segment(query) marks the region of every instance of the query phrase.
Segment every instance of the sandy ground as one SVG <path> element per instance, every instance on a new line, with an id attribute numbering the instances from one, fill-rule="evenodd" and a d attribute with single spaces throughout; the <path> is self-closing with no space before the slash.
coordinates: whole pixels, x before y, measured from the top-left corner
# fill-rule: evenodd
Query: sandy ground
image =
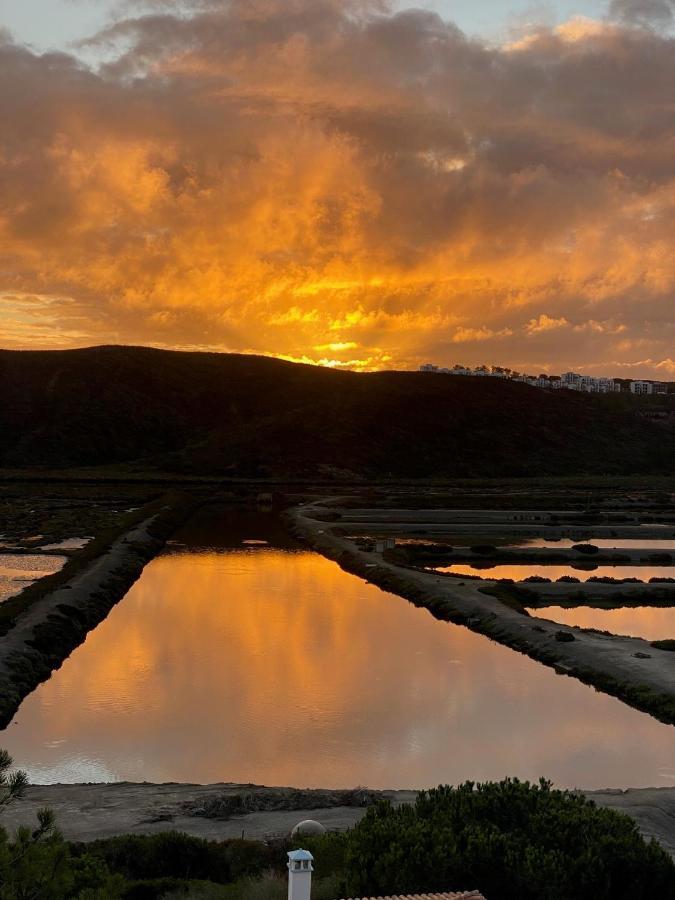
<path id="1" fill-rule="evenodd" d="M 223 820 L 186 815 L 182 804 L 210 796 L 255 791 L 251 785 L 221 784 L 205 785 L 177 784 L 119 783 L 115 784 L 94 784 L 30 786 L 25 798 L 7 809 L 2 815 L 2 824 L 9 829 L 34 823 L 37 810 L 47 805 L 55 811 L 60 828 L 67 839 L 87 841 L 122 834 L 151 834 L 173 829 L 210 839 L 241 838 L 261 839 L 288 834 L 295 824 L 307 818 L 316 819 L 332 830 L 342 830 L 354 825 L 364 813 L 365 809 L 348 807 L 258 812 Z M 634 818 L 643 834 L 649 838 L 654 837 L 675 857 L 675 787 L 584 792 L 599 805 L 627 813 Z M 396 804 L 414 802 L 415 791 L 384 791 L 382 795 Z"/>
<path id="2" fill-rule="evenodd" d="M 675 857 L 675 788 L 670 787 L 652 788 L 621 790 L 608 790 L 592 792 L 586 792 L 586 796 L 593 800 L 598 805 L 626 813 L 635 820 L 642 834 L 647 838 L 656 838 L 670 854 Z"/>
<path id="3" fill-rule="evenodd" d="M 209 839 L 240 838 L 262 838 L 288 834 L 297 823 L 308 818 L 317 819 L 329 829 L 340 830 L 350 827 L 363 815 L 365 809 L 350 807 L 256 812 L 223 820 L 212 819 L 186 814 L 182 804 L 209 797 L 231 794 L 255 792 L 255 787 L 248 785 L 226 784 L 201 785 L 181 784 L 118 783 L 112 784 L 51 785 L 29 787 L 25 797 L 3 812 L 1 824 L 10 829 L 34 822 L 37 810 L 46 806 L 55 811 L 59 827 L 66 838 L 74 840 L 92 840 L 125 833 L 148 834 L 174 829 Z M 381 794 L 395 803 L 412 802 L 417 794 L 413 791 L 386 791 Z"/>

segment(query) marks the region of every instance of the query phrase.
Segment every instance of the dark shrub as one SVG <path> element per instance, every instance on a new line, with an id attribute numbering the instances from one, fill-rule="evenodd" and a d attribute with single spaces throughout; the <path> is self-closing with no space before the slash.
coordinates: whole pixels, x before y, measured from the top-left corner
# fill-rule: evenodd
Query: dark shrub
<path id="1" fill-rule="evenodd" d="M 492 545 L 475 545 L 470 547 L 471 552 L 475 554 L 484 555 L 488 555 L 497 553 L 497 548 Z"/>
<path id="2" fill-rule="evenodd" d="M 555 640 L 558 642 L 571 642 L 575 640 L 575 636 L 570 632 L 560 630 L 555 633 Z"/>
<path id="3" fill-rule="evenodd" d="M 564 575 L 557 579 L 557 582 L 564 583 L 580 583 L 580 579 L 574 576 L 568 575 Z"/>
<path id="4" fill-rule="evenodd" d="M 477 785 L 468 782 L 456 788 L 442 787 L 420 794 L 415 805 L 394 808 L 385 802 L 372 807 L 350 835 L 347 857 L 348 896 L 371 896 L 476 889 L 492 900 L 646 900 L 653 896 L 675 896 L 675 867 L 671 858 L 654 842 L 646 843 L 630 817 L 598 807 L 579 794 L 554 790 L 544 780 L 537 786 L 509 779 L 500 782 Z"/>
<path id="5" fill-rule="evenodd" d="M 121 896 L 123 900 L 160 900 L 170 893 L 188 896 L 191 883 L 183 879 L 167 878 L 159 878 L 150 880 L 127 882 L 124 887 Z M 195 881 L 191 885 L 195 887 Z"/>
<path id="6" fill-rule="evenodd" d="M 262 842 L 242 840 L 209 841 L 182 833 L 172 831 L 153 835 L 125 835 L 92 842 L 86 846 L 89 853 L 104 860 L 112 872 L 118 873 L 131 880 L 172 878 L 177 879 L 204 879 L 219 883 L 226 883 L 251 874 L 255 874 L 272 865 L 275 859 L 270 849 Z"/>
<path id="7" fill-rule="evenodd" d="M 669 651 L 675 651 L 675 640 L 671 639 L 665 639 L 663 640 L 657 640 L 651 642 L 651 646 L 657 649 Z"/>
<path id="8" fill-rule="evenodd" d="M 344 873 L 348 839 L 347 832 L 328 832 L 322 835 L 305 835 L 299 840 L 291 840 L 291 848 L 296 849 L 301 847 L 310 851 L 315 858 L 314 866 L 317 877 Z"/>
<path id="9" fill-rule="evenodd" d="M 551 583 L 551 579 L 543 576 L 531 575 L 522 580 L 525 583 L 541 583 L 539 584 L 547 583 Z"/>
<path id="10" fill-rule="evenodd" d="M 571 549 L 577 552 L 589 555 L 597 554 L 599 552 L 599 548 L 594 545 L 585 543 L 573 545 Z"/>
<path id="11" fill-rule="evenodd" d="M 668 564 L 672 563 L 673 559 L 672 555 L 669 553 L 663 552 L 649 555 L 649 559 L 650 563 L 657 564 Z"/>

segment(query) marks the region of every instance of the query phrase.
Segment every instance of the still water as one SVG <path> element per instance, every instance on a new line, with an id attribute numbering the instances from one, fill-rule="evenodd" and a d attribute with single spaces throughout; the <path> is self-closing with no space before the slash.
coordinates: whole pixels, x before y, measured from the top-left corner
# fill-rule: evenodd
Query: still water
<path id="1" fill-rule="evenodd" d="M 612 549 L 623 550 L 627 549 L 642 550 L 647 550 L 654 553 L 675 551 L 675 539 L 617 538 L 613 537 L 607 538 L 584 537 L 579 540 L 565 538 L 561 539 L 532 538 L 521 542 L 509 542 L 509 546 L 516 549 L 524 548 L 569 549 L 580 543 L 590 543 L 602 549 Z"/>
<path id="2" fill-rule="evenodd" d="M 66 562 L 67 557 L 35 554 L 22 554 L 0 553 L 0 602 L 16 595 L 27 585 L 44 576 L 59 571 Z"/>
<path id="3" fill-rule="evenodd" d="M 229 781 L 301 786 L 421 787 L 514 775 L 532 779 L 543 775 L 568 788 L 675 784 L 675 730 L 464 628 L 435 620 L 429 613 L 340 570 L 337 565 L 290 543 L 273 516 L 224 513 L 191 523 L 161 557 L 151 562 L 128 594 L 55 674 L 26 700 L 0 741 L 35 782 L 125 780 L 214 782 Z"/>
<path id="4" fill-rule="evenodd" d="M 640 637 L 646 640 L 675 639 L 675 607 L 638 607 L 611 609 L 601 609 L 581 606 L 572 608 L 551 606 L 537 609 L 528 609 L 531 615 L 555 621 L 565 625 L 609 631 L 614 634 Z"/>
<path id="5" fill-rule="evenodd" d="M 517 582 L 531 576 L 544 577 L 554 581 L 563 576 L 573 576 L 584 582 L 591 577 L 636 578 L 647 583 L 653 577 L 675 578 L 675 566 L 637 565 L 594 565 L 593 563 L 580 560 L 579 564 L 582 568 L 570 565 L 524 564 L 482 564 L 472 565 L 458 564 L 440 567 L 433 567 L 434 572 L 479 576 L 485 579 L 500 579 L 507 578 Z"/>

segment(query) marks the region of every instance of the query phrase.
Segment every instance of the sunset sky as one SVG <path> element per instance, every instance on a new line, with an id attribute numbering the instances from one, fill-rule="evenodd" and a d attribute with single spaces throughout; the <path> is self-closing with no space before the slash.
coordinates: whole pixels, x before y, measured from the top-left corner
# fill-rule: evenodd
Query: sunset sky
<path id="1" fill-rule="evenodd" d="M 0 0 L 0 347 L 61 348 L 113 342 L 251 352 L 354 368 L 414 368 L 422 362 L 508 365 L 533 372 L 577 368 L 590 373 L 675 379 L 675 0 L 629 0 L 529 3 L 518 0 L 431 0 L 412 5 L 373 0 Z"/>

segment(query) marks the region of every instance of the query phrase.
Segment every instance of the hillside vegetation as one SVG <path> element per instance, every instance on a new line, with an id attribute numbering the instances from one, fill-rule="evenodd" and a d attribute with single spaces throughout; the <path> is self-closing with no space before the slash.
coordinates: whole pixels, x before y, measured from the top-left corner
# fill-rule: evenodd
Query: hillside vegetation
<path id="1" fill-rule="evenodd" d="M 354 374 L 247 355 L 165 351 L 147 348 L 110 346 L 68 351 L 0 351 L 0 466 L 5 468 L 94 466 L 132 463 L 169 472 L 247 477 L 297 476 L 410 478 L 531 475 L 669 473 L 675 462 L 675 416 L 655 420 L 645 416 L 647 400 L 623 396 L 589 396 L 565 391 L 550 393 L 522 384 L 495 379 L 399 372 Z M 667 410 L 673 396 L 657 401 Z"/>

